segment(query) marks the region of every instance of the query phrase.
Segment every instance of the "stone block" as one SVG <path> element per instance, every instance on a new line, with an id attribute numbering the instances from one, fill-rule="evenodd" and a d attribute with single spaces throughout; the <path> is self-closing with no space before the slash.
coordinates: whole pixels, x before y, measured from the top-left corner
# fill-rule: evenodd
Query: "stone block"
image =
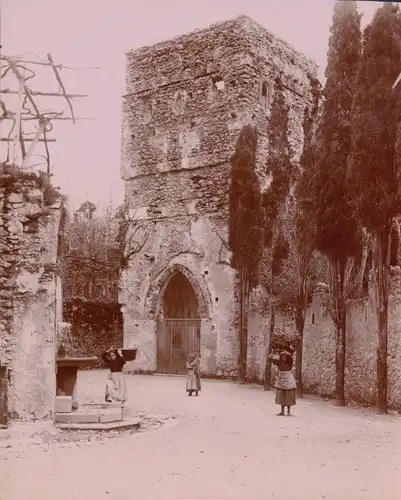
<path id="1" fill-rule="evenodd" d="M 122 411 L 120 407 L 119 409 L 105 410 L 100 410 L 99 415 L 99 422 L 102 423 L 114 422 L 122 420 Z"/>
<path id="2" fill-rule="evenodd" d="M 58 413 L 71 413 L 72 411 L 72 397 L 70 396 L 57 396 L 55 399 L 55 412 Z"/>
<path id="3" fill-rule="evenodd" d="M 18 204 L 24 203 L 23 202 L 23 195 L 19 193 L 11 193 L 8 199 L 9 203 Z"/>
<path id="4" fill-rule="evenodd" d="M 22 223 L 17 220 L 14 220 L 7 223 L 7 228 L 10 234 L 11 233 L 13 235 L 18 235 L 23 233 L 23 227 Z"/>
<path id="5" fill-rule="evenodd" d="M 99 410 L 95 410 L 92 412 L 87 411 L 85 412 L 80 412 L 78 411 L 70 413 L 55 413 L 55 423 L 71 423 L 75 424 L 86 423 L 99 423 Z"/>
<path id="6" fill-rule="evenodd" d="M 131 410 L 129 408 L 123 407 L 122 410 L 122 419 L 125 420 L 130 418 L 131 414 Z"/>

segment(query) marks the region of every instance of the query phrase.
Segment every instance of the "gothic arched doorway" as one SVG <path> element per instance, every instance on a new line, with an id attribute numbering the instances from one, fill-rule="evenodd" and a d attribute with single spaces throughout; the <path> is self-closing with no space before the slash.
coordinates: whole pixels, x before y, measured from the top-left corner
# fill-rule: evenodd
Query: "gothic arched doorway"
<path id="1" fill-rule="evenodd" d="M 186 373 L 186 363 L 188 356 L 191 352 L 199 352 L 200 348 L 200 325 L 198 301 L 196 293 L 187 277 L 182 273 L 178 271 L 173 274 L 168 281 L 162 296 L 162 305 L 163 317 L 158 319 L 157 340 L 157 371 L 161 373 L 180 374 Z"/>

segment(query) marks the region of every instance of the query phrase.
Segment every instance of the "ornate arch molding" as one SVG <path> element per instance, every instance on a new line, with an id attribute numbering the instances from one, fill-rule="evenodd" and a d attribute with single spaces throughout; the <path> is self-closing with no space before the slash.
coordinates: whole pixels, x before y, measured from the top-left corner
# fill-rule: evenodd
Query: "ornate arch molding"
<path id="1" fill-rule="evenodd" d="M 182 273 L 188 280 L 193 288 L 197 298 L 198 302 L 199 317 L 205 319 L 210 317 L 211 305 L 210 297 L 206 283 L 202 280 L 198 281 L 189 270 L 189 269 L 180 264 L 174 264 L 167 268 L 160 273 L 151 284 L 148 290 L 145 301 L 145 313 L 147 317 L 152 318 L 157 317 L 160 313 L 161 301 L 165 290 L 171 278 L 178 272 Z"/>

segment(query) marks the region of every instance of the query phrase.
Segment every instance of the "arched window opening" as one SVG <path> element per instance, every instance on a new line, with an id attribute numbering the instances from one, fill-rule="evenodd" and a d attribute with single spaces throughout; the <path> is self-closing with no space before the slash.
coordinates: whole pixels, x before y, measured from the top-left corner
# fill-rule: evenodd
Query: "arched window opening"
<path id="1" fill-rule="evenodd" d="M 262 107 L 265 109 L 269 108 L 272 102 L 273 96 L 273 87 L 272 83 L 269 83 L 265 81 L 263 81 L 261 89 L 261 99 L 260 99 Z"/>
<path id="2" fill-rule="evenodd" d="M 216 76 L 212 78 L 213 83 L 215 87 L 218 91 L 224 91 L 225 89 L 225 83 L 222 77 L 220 76 Z"/>
<path id="3" fill-rule="evenodd" d="M 268 91 L 267 83 L 263 81 L 262 86 L 261 99 L 261 103 L 263 107 L 266 107 L 267 103 L 267 99 Z"/>

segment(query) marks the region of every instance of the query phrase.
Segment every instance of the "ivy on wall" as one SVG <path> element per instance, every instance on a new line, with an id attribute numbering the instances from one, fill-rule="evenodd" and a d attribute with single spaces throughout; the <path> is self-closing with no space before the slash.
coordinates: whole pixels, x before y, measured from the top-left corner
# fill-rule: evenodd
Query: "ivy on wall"
<path id="1" fill-rule="evenodd" d="M 63 315 L 64 321 L 69 322 L 72 326 L 71 332 L 73 345 L 71 354 L 90 356 L 99 356 L 106 349 L 113 345 L 120 349 L 123 345 L 123 319 L 119 304 L 86 300 L 81 298 L 71 298 L 64 301 L 64 306 Z M 100 360 L 93 368 L 103 366 Z"/>

